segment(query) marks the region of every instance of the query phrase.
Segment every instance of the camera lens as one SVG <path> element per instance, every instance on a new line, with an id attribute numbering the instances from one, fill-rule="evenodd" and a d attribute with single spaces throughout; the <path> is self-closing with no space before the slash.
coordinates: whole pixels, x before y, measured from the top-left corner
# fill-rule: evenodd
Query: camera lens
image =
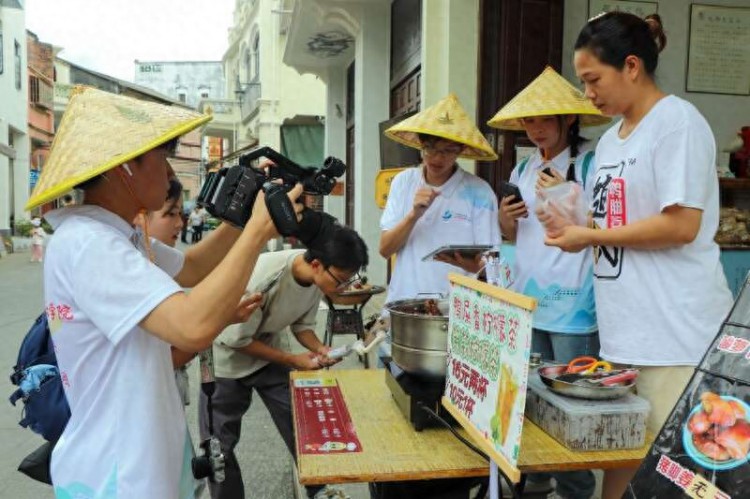
<path id="1" fill-rule="evenodd" d="M 339 177 L 345 173 L 346 169 L 346 165 L 340 160 L 334 157 L 328 157 L 324 162 L 323 169 L 326 173 L 335 177 Z"/>

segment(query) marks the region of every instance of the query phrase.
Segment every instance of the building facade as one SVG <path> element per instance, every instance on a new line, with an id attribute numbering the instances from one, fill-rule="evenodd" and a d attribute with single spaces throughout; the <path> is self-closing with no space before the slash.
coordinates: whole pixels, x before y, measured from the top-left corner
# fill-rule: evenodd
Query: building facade
<path id="1" fill-rule="evenodd" d="M 27 50 L 25 24 L 25 13 L 22 2 L 4 2 L 0 3 L 0 235 L 5 242 L 10 235 L 16 221 L 30 217 L 23 209 L 29 197 L 30 142 L 28 135 L 28 105 Z M 4 244 L 0 251 L 7 249 Z"/>
<path id="2" fill-rule="evenodd" d="M 141 61 L 135 60 L 135 80 L 136 84 L 156 91 L 197 110 L 202 100 L 221 100 L 225 98 L 226 86 L 222 61 Z M 209 137 L 202 134 L 200 130 L 194 130 L 181 138 L 176 155 L 170 162 L 183 186 L 183 197 L 187 201 L 196 197 L 203 179 L 208 149 Z"/>
<path id="3" fill-rule="evenodd" d="M 313 165 L 322 163 L 323 155 L 325 100 L 325 85 L 317 75 L 301 75 L 283 62 L 282 57 L 288 31 L 288 19 L 279 8 L 278 0 L 236 0 L 233 23 L 229 31 L 228 48 L 223 58 L 224 72 L 227 83 L 226 99 L 203 100 L 200 110 L 214 114 L 214 121 L 208 124 L 206 134 L 224 137 L 228 142 L 228 152 L 257 144 L 271 147 L 300 163 Z"/>
<path id="4" fill-rule="evenodd" d="M 28 134 L 30 142 L 30 158 L 29 187 L 33 190 L 36 180 L 41 173 L 49 153 L 55 131 L 53 98 L 54 92 L 54 66 L 55 48 L 50 44 L 41 42 L 35 34 L 27 31 L 28 75 Z M 48 203 L 34 210 L 39 213 L 43 213 L 53 208 L 53 203 Z"/>
<path id="5" fill-rule="evenodd" d="M 225 97 L 226 86 L 222 61 L 142 61 L 136 60 L 134 83 L 155 90 L 160 93 L 185 104 L 196 109 L 201 99 L 221 99 Z"/>

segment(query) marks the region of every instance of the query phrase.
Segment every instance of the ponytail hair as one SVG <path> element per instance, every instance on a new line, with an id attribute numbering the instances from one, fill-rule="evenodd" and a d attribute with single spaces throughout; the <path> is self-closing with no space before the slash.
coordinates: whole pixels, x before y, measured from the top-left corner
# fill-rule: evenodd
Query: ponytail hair
<path id="1" fill-rule="evenodd" d="M 577 157 L 580 151 L 580 146 L 589 140 L 580 135 L 580 118 L 577 114 L 573 123 L 569 127 L 567 133 L 567 142 L 570 149 L 570 157 L 572 158 Z M 561 125 L 566 116 L 559 116 Z"/>
<path id="2" fill-rule="evenodd" d="M 617 11 L 602 14 L 588 21 L 579 34 L 574 47 L 575 50 L 588 49 L 602 62 L 620 70 L 624 67 L 626 58 L 631 55 L 635 55 L 642 60 L 647 74 L 652 77 L 658 64 L 658 55 L 666 46 L 666 38 L 661 17 L 657 14 L 650 14 L 643 19 L 635 15 Z"/>

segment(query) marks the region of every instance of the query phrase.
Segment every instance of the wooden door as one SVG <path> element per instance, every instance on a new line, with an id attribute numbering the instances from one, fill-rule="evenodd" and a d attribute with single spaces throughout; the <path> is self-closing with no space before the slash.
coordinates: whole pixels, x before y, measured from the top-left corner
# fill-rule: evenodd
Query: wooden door
<path id="1" fill-rule="evenodd" d="M 354 62 L 347 68 L 346 85 L 346 162 L 347 168 L 345 182 L 345 225 L 351 228 L 354 228 L 355 206 L 355 133 L 355 123 L 354 119 L 355 113 L 354 85 L 355 69 Z"/>
<path id="2" fill-rule="evenodd" d="M 480 63 L 478 113 L 478 126 L 501 157 L 497 162 L 477 162 L 477 174 L 489 182 L 496 192 L 500 192 L 500 182 L 508 178 L 516 162 L 515 147 L 521 145 L 532 145 L 523 132 L 506 132 L 489 127 L 486 123 L 500 108 L 543 71 L 547 64 L 561 72 L 563 18 L 563 0 L 482 0 L 480 20 Z"/>

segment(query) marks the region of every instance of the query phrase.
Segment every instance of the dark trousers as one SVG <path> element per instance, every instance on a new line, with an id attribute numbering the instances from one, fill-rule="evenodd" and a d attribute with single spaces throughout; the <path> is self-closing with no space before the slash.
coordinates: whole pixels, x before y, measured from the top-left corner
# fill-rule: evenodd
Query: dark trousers
<path id="1" fill-rule="evenodd" d="M 192 230 L 191 242 L 194 243 L 201 241 L 202 237 L 203 228 L 203 224 L 198 226 L 192 226 L 193 232 Z"/>
<path id="2" fill-rule="evenodd" d="M 275 425 L 292 456 L 296 457 L 289 382 L 290 368 L 276 364 L 270 364 L 247 377 L 237 379 L 223 378 L 216 378 L 216 387 L 212 399 L 214 434 L 219 440 L 226 460 L 226 479 L 221 483 L 209 483 L 212 499 L 245 499 L 244 486 L 241 472 L 234 450 L 240 438 L 242 418 L 251 406 L 253 390 L 260 396 L 268 410 Z M 199 420 L 201 440 L 209 437 L 208 425 L 207 398 L 201 390 L 199 405 Z M 324 487 L 305 487 L 310 497 Z"/>

